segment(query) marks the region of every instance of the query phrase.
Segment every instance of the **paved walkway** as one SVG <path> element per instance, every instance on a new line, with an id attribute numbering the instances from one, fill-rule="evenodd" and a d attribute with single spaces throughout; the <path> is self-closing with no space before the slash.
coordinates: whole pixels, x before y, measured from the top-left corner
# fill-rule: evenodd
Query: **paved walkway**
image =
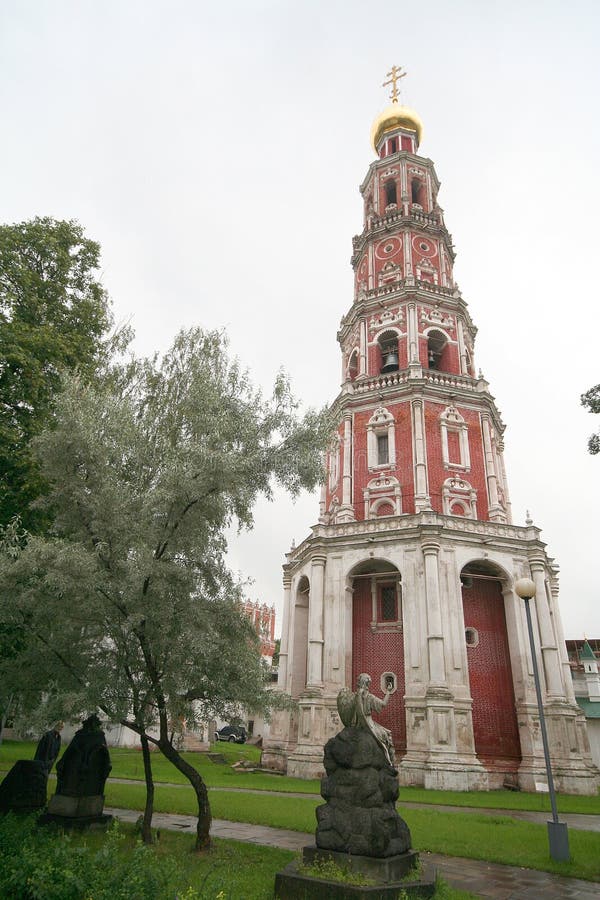
<path id="1" fill-rule="evenodd" d="M 496 900 L 573 900 L 597 900 L 600 896 L 600 884 L 572 878 L 567 878 L 533 870 L 424 852 L 421 857 L 436 867 L 444 879 L 454 888 L 470 892 L 478 897 Z M 215 837 L 235 840 L 298 851 L 303 847 L 314 843 L 314 835 L 306 833 L 217 819 L 213 819 L 211 833 Z M 156 813 L 153 817 L 153 827 L 186 833 L 195 832 L 197 819 L 191 816 Z M 140 815 L 139 811 L 105 808 L 105 812 L 115 815 L 124 821 L 136 822 Z"/>
<path id="2" fill-rule="evenodd" d="M 478 814 L 492 816 L 506 816 L 531 823 L 544 824 L 551 818 L 551 811 L 536 811 L 490 808 L 468 807 L 421 803 L 410 801 L 404 801 L 401 796 L 399 806 L 418 809 L 426 809 L 452 813 L 461 813 Z M 322 800 L 321 795 L 313 793 L 268 791 L 256 789 L 229 787 L 209 787 L 209 792 L 220 792 L 241 793 L 261 795 L 269 794 L 275 797 Z M 573 829 L 600 832 L 600 815 L 567 813 L 559 813 L 559 819 Z M 180 788 L 186 788 L 190 786 L 180 783 L 156 782 L 156 786 L 166 786 Z M 143 783 L 138 780 L 117 778 L 110 778 L 114 782 L 137 784 Z"/>

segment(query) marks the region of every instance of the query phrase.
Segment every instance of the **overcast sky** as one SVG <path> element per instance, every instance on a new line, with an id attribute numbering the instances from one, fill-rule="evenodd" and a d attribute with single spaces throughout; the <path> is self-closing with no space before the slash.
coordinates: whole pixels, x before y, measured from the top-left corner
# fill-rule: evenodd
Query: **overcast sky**
<path id="1" fill-rule="evenodd" d="M 598 278 L 600 4 L 595 0 L 502 0 L 432 0 L 428 3 L 352 0 L 233 0 L 220 4 L 198 0 L 0 0 L 1 219 L 7 223 L 41 215 L 77 219 L 102 246 L 103 277 L 119 321 L 132 320 L 139 354 L 166 349 L 180 327 L 226 327 L 233 349 L 267 390 L 281 364 L 290 374 L 303 404 L 320 406 L 336 397 L 341 371 L 336 329 L 352 301 L 351 236 L 363 230 L 359 186 L 374 155 L 368 143 L 371 121 L 388 102 L 381 84 L 393 62 L 407 69 L 402 100 L 420 113 L 426 127 L 420 153 L 433 159 L 442 185 L 439 197 L 458 254 L 454 273 L 478 328 L 475 364 L 483 370 L 505 420 L 506 463 L 515 523 L 523 525 L 527 508 L 561 567 L 561 604 L 566 637 L 600 637 L 599 506 L 600 458 L 587 455 L 586 439 L 600 422 L 579 406 L 579 395 L 600 380 Z M 295 505 L 284 495 L 258 506 L 254 533 L 231 540 L 231 564 L 253 580 L 248 595 L 281 607 L 281 564 L 293 538 L 300 543 L 318 517 L 318 498 L 302 497 Z"/>

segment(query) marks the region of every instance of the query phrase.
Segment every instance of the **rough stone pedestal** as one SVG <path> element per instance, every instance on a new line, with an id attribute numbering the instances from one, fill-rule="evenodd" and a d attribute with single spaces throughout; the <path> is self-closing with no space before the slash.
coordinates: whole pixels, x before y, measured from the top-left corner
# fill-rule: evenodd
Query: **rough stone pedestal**
<path id="1" fill-rule="evenodd" d="M 78 797 L 54 794 L 49 803 L 47 812 L 38 820 L 38 824 L 44 825 L 51 824 L 57 824 L 64 828 L 81 829 L 92 828 L 102 828 L 108 826 L 114 818 L 110 815 L 103 814 L 104 802 L 104 795 Z"/>
<path id="2" fill-rule="evenodd" d="M 310 866 L 320 862 L 333 861 L 341 871 L 364 874 L 370 883 L 362 885 L 351 884 L 319 876 L 313 877 L 299 870 L 301 864 L 293 862 L 275 876 L 275 900 L 354 900 L 362 897 L 371 900 L 397 900 L 401 898 L 431 898 L 435 891 L 435 871 L 429 866 L 418 876 L 404 880 L 418 863 L 418 854 L 413 851 L 384 859 L 356 856 L 320 850 L 315 847 L 304 847 L 302 865 Z M 398 872 L 404 872 L 399 878 L 395 877 Z"/>

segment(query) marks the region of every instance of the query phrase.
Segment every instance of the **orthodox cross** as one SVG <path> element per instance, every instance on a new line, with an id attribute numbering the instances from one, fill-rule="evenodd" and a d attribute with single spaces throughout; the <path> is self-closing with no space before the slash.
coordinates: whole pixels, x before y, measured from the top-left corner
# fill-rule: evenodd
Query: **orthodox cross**
<path id="1" fill-rule="evenodd" d="M 392 89 L 390 93 L 390 96 L 393 103 L 397 103 L 399 95 L 398 81 L 406 75 L 406 72 L 402 72 L 402 68 L 395 65 L 393 65 L 391 70 L 385 76 L 389 76 L 389 80 L 383 83 L 384 88 L 385 87 L 392 84 Z"/>

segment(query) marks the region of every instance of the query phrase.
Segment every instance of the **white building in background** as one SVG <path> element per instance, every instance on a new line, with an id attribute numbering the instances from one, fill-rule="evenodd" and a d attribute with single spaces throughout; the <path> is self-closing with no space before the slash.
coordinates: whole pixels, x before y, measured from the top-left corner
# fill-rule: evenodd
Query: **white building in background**
<path id="1" fill-rule="evenodd" d="M 600 765 L 600 639 L 567 640 L 566 645 L 571 668 L 575 698 L 585 715 L 592 759 L 599 768 Z"/>

